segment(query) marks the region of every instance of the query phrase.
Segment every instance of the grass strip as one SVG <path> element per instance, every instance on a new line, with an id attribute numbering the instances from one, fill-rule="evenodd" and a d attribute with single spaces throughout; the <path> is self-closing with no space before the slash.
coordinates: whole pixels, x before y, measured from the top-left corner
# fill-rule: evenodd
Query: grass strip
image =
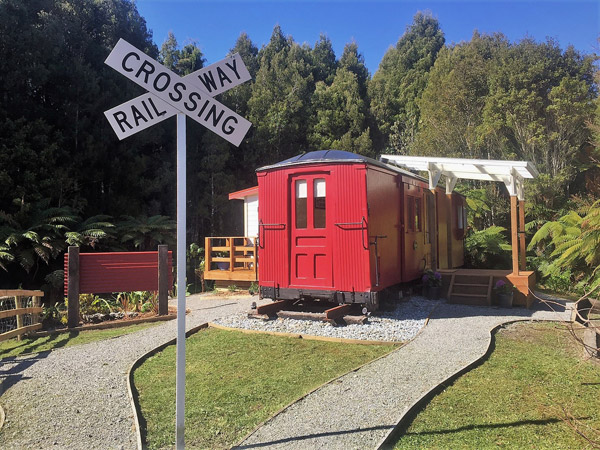
<path id="1" fill-rule="evenodd" d="M 489 359 L 480 366 L 459 378 L 431 401 L 401 433 L 394 449 L 434 448 L 438 449 L 491 448 L 528 448 L 569 449 L 586 447 L 588 443 L 574 428 L 598 441 L 600 426 L 600 365 L 581 359 L 583 351 L 563 325 L 550 323 L 518 323 L 510 325 L 495 335 L 495 347 Z"/>
<path id="2" fill-rule="evenodd" d="M 60 348 L 86 344 L 92 342 L 117 337 L 139 331 L 156 325 L 159 323 L 145 323 L 117 328 L 97 330 L 75 331 L 50 334 L 49 336 L 34 338 L 23 338 L 20 342 L 15 338 L 6 341 L 0 342 L 0 359 L 8 357 L 53 350 Z"/>
<path id="3" fill-rule="evenodd" d="M 259 424 L 290 403 L 324 383 L 392 350 L 397 346 L 334 343 L 258 334 L 252 334 L 208 328 L 188 338 L 186 345 L 186 382 L 185 439 L 187 448 L 219 448 L 232 446 Z M 142 434 L 149 449 L 172 448 L 174 444 L 175 416 L 175 346 L 171 346 L 146 360 L 134 373 L 134 383 L 139 396 Z"/>

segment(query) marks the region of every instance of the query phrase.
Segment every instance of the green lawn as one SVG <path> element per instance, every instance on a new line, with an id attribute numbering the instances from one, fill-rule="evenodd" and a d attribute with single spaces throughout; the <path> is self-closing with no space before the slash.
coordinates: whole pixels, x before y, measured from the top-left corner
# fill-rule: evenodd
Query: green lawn
<path id="1" fill-rule="evenodd" d="M 597 442 L 600 438 L 600 420 L 600 365 L 580 359 L 581 349 L 563 325 L 550 323 L 523 324 L 510 325 L 495 336 L 496 347 L 487 361 L 477 368 L 462 376 L 433 399 L 416 417 L 396 443 L 395 449 L 433 448 L 440 449 L 480 448 L 551 449 L 573 449 L 586 447 L 586 442 L 567 424 L 568 416 L 576 419 L 575 426 Z"/>
<path id="2" fill-rule="evenodd" d="M 79 331 L 56 333 L 45 337 L 35 338 L 25 338 L 20 342 L 15 338 L 6 341 L 0 342 L 0 358 L 4 358 L 12 356 L 17 356 L 22 354 L 35 353 L 76 345 L 80 345 L 100 340 L 108 339 L 131 333 L 153 326 L 158 325 L 155 323 L 146 323 L 121 327 L 117 328 L 100 330 Z"/>
<path id="3" fill-rule="evenodd" d="M 396 347 L 388 345 L 367 345 L 335 343 L 213 329 L 209 328 L 201 331 L 189 338 L 186 345 L 187 374 L 186 379 L 185 439 L 187 448 L 220 448 L 232 446 L 260 423 L 288 404 L 327 381 L 388 352 Z M 175 346 L 169 346 L 163 351 L 144 362 L 134 373 L 134 383 L 139 393 L 139 401 L 143 418 L 142 428 L 149 448 L 172 448 L 175 440 Z"/>

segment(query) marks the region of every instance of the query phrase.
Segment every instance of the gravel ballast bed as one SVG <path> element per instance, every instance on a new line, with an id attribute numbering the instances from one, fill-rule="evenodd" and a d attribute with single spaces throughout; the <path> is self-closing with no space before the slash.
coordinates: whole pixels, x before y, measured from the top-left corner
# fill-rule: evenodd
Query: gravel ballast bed
<path id="1" fill-rule="evenodd" d="M 227 317 L 223 317 L 213 322 L 219 325 L 234 328 L 259 331 L 274 332 L 348 339 L 375 341 L 398 342 L 405 342 L 413 338 L 425 324 L 431 312 L 440 302 L 426 299 L 422 297 L 413 296 L 406 301 L 394 305 L 394 309 L 390 311 L 379 311 L 370 316 L 367 323 L 361 325 L 355 324 L 343 326 L 334 326 L 325 322 L 294 319 L 284 319 L 264 320 L 252 318 L 248 318 L 246 313 L 237 314 Z"/>

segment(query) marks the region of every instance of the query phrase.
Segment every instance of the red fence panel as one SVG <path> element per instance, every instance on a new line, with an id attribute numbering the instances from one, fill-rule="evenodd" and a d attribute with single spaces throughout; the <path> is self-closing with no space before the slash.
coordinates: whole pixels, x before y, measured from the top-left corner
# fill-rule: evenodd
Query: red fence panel
<path id="1" fill-rule="evenodd" d="M 110 252 L 108 253 L 79 253 L 80 284 L 79 293 L 97 293 L 143 291 L 158 291 L 158 252 Z M 168 262 L 169 286 L 173 286 L 172 257 L 172 251 L 168 251 Z M 64 271 L 65 275 L 64 290 L 67 296 L 68 278 L 68 253 L 64 255 Z"/>

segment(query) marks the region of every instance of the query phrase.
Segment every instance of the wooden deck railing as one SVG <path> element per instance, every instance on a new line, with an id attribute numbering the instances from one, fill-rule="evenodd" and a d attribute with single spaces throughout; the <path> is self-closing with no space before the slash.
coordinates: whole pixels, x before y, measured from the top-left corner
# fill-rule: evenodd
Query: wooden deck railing
<path id="1" fill-rule="evenodd" d="M 204 279 L 210 280 L 253 281 L 258 281 L 257 247 L 255 238 L 243 237 L 205 237 L 205 264 Z"/>
<path id="2" fill-rule="evenodd" d="M 41 298 L 44 294 L 43 291 L 13 290 L 0 290 L 0 342 L 16 336 L 20 340 L 23 334 L 40 329 L 42 326 L 40 318 L 40 314 L 42 311 L 41 302 Z"/>

